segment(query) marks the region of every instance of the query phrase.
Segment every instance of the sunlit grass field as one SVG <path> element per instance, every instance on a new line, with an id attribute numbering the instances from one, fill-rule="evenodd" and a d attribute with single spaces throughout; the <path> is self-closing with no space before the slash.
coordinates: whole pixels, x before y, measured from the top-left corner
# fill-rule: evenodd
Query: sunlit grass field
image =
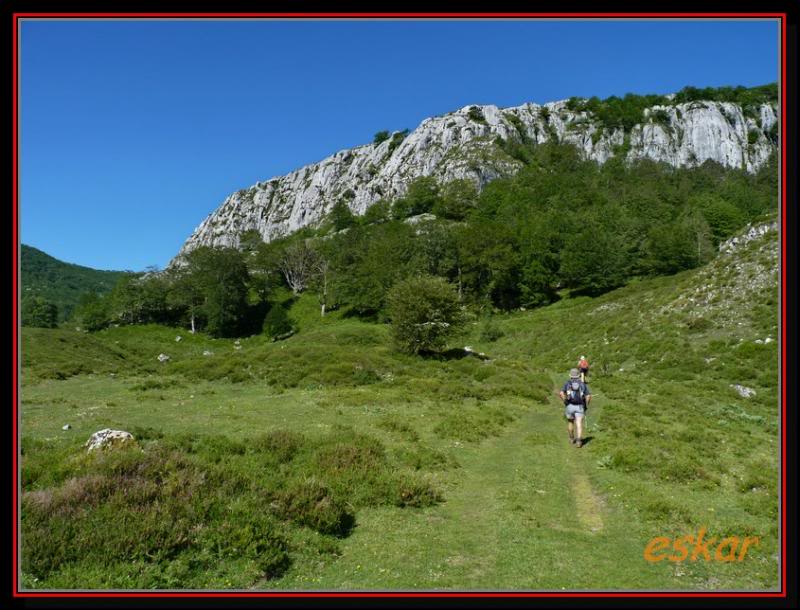
<path id="1" fill-rule="evenodd" d="M 68 329 L 23 329 L 20 427 L 22 474 L 21 524 L 23 585 L 28 588 L 404 590 L 668 590 L 764 590 L 778 588 L 779 528 L 778 282 L 774 233 L 697 271 L 636 282 L 599 298 L 566 298 L 546 308 L 495 315 L 490 325 L 477 319 L 442 358 L 403 356 L 392 347 L 387 326 L 333 312 L 321 319 L 314 298 L 301 298 L 290 308 L 299 332 L 282 342 L 260 336 L 224 341 L 165 327 L 121 327 L 90 334 Z M 697 561 L 645 561 L 644 549 L 655 536 L 695 535 L 704 527 L 708 537 L 759 537 L 742 561 Z M 590 385 L 595 397 L 587 417 L 588 443 L 580 450 L 569 445 L 557 391 L 581 353 L 593 363 Z M 101 428 L 127 429 L 138 441 L 130 447 L 88 455 L 82 445 Z M 756 390 L 750 398 L 739 396 L 732 383 Z M 459 350 L 467 345 L 484 357 Z"/>

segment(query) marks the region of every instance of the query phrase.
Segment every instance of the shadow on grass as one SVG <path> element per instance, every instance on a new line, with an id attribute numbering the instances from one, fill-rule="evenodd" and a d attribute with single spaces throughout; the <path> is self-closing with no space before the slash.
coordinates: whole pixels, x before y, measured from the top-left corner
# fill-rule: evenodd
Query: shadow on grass
<path id="1" fill-rule="evenodd" d="M 466 350 L 461 348 L 452 348 L 441 352 L 431 351 L 424 351 L 419 353 L 420 357 L 427 360 L 444 361 L 460 360 L 469 357 L 473 357 L 482 360 L 487 360 L 490 358 L 484 354 Z"/>
<path id="2" fill-rule="evenodd" d="M 375 310 L 365 311 L 359 311 L 352 307 L 349 307 L 343 311 L 342 316 L 343 319 L 355 319 L 366 322 L 378 323 L 382 322 L 379 311 Z"/>

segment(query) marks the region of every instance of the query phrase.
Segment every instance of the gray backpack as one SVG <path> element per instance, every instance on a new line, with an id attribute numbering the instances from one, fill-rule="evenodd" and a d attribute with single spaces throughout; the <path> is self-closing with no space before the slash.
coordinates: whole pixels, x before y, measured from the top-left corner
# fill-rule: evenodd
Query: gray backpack
<path id="1" fill-rule="evenodd" d="M 585 401 L 585 387 L 583 383 L 573 378 L 568 384 L 567 395 L 567 404 L 583 405 Z"/>

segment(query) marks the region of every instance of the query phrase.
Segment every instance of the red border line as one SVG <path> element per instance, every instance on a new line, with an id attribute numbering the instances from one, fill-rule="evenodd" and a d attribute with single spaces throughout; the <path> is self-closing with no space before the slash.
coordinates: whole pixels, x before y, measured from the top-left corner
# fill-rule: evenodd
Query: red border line
<path id="1" fill-rule="evenodd" d="M 782 520 L 781 591 L 785 593 L 785 584 L 787 576 L 786 557 L 787 551 L 786 482 L 786 413 L 787 409 L 786 400 L 787 391 L 786 342 L 786 314 L 787 308 L 786 297 L 787 293 L 785 280 L 787 260 L 786 251 L 786 215 L 787 203 L 786 186 L 787 182 L 786 153 L 787 146 L 786 141 L 786 83 L 787 79 L 786 56 L 786 43 L 787 20 L 785 16 L 782 20 L 781 39 L 781 134 L 780 138 L 781 152 L 781 289 L 781 419 L 781 463 L 782 483 L 781 506 Z"/>
<path id="2" fill-rule="evenodd" d="M 209 17 L 240 18 L 260 17 L 305 18 L 334 18 L 338 19 L 361 18 L 438 18 L 447 17 L 470 18 L 551 17 L 634 18 L 651 17 L 655 18 L 668 17 L 693 17 L 700 18 L 743 17 L 760 18 L 764 17 L 785 18 L 787 13 L 651 13 L 536 13 L 530 12 L 512 13 L 461 12 L 423 13 L 324 13 L 279 13 L 265 12 L 243 13 L 161 13 L 109 12 L 107 13 L 13 13 L 14 18 L 30 17 L 51 18 L 84 18 L 88 17 L 97 18 L 109 17 L 122 18 L 128 17 L 159 18 L 190 17 L 205 18 Z"/>
<path id="3" fill-rule="evenodd" d="M 12 274 L 14 289 L 13 328 L 15 382 L 13 386 L 13 428 L 15 432 L 12 444 L 14 454 L 13 495 L 13 598 L 53 598 L 184 597 L 188 598 L 211 597 L 376 597 L 579 597 L 692 597 L 696 598 L 719 597 L 786 597 L 786 509 L 782 505 L 782 575 L 780 592 L 499 592 L 234 592 L 34 592 L 20 592 L 18 580 L 17 534 L 18 468 L 18 305 L 18 155 L 18 20 L 24 18 L 48 19 L 53 18 L 114 18 L 118 19 L 131 18 L 161 20 L 173 18 L 224 18 L 229 19 L 262 18 L 306 19 L 311 18 L 343 19 L 452 18 L 518 18 L 533 17 L 556 18 L 646 18 L 681 17 L 701 19 L 708 18 L 777 18 L 781 20 L 781 187 L 781 317 L 782 427 L 781 452 L 782 474 L 782 501 L 786 499 L 786 290 L 784 280 L 786 269 L 786 98 L 786 47 L 787 13 L 733 13 L 729 12 L 705 13 L 502 13 L 480 12 L 404 13 L 193 13 L 155 13 L 108 12 L 102 13 L 12 13 L 13 69 L 13 174 L 12 181 L 13 203 L 13 269 Z"/>
<path id="4" fill-rule="evenodd" d="M 17 539 L 18 517 L 17 511 L 18 505 L 18 435 L 18 398 L 19 366 L 18 362 L 19 350 L 18 327 L 19 287 L 17 272 L 18 266 L 18 209 L 19 205 L 18 190 L 18 106 L 18 42 L 17 37 L 18 23 L 17 19 L 12 19 L 13 31 L 12 37 L 13 49 L 13 103 L 12 152 L 13 164 L 12 189 L 13 203 L 12 232 L 14 240 L 13 245 L 13 269 L 12 273 L 14 294 L 13 316 L 13 331 L 14 349 L 13 362 L 14 366 L 13 401 L 13 427 L 14 433 L 12 443 L 14 471 L 12 477 L 13 488 L 12 492 L 13 504 L 12 512 L 13 518 L 12 538 L 13 544 L 13 589 L 16 595 L 19 589 L 17 556 L 19 547 Z"/>

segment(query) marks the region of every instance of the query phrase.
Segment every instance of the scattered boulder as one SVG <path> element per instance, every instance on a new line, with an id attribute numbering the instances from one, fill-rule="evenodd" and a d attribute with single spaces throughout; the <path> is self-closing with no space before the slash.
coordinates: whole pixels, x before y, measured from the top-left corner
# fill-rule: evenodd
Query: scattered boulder
<path id="1" fill-rule="evenodd" d="M 176 336 L 175 340 L 176 342 L 180 342 L 182 339 L 183 338 L 179 335 L 177 336 Z"/>
<path id="2" fill-rule="evenodd" d="M 64 424 L 66 425 L 62 426 L 62 430 L 66 430 L 64 431 L 71 429 L 71 425 L 69 424 Z"/>
<path id="3" fill-rule="evenodd" d="M 774 339 L 770 337 L 766 337 L 764 341 L 765 344 L 768 344 L 774 341 Z"/>
<path id="4" fill-rule="evenodd" d="M 409 217 L 404 220 L 405 223 L 413 226 L 423 222 L 429 221 L 436 220 L 437 217 L 433 214 L 427 213 L 420 214 Z"/>
<path id="5" fill-rule="evenodd" d="M 87 451 L 92 451 L 97 449 L 112 448 L 134 441 L 133 435 L 126 431 L 106 429 L 93 433 L 86 443 Z"/>
<path id="6" fill-rule="evenodd" d="M 760 237 L 770 231 L 778 231 L 778 221 L 773 221 L 756 225 L 748 225 L 743 233 L 733 237 L 725 241 L 719 245 L 719 252 L 724 253 L 730 253 L 745 245 L 751 241 Z"/>
<path id="7" fill-rule="evenodd" d="M 729 386 L 736 390 L 739 395 L 744 398 L 749 398 L 756 395 L 756 391 L 751 388 L 737 384 L 732 384 Z"/>
<path id="8" fill-rule="evenodd" d="M 214 353 L 209 350 L 204 350 L 203 352 L 203 356 L 212 356 L 213 354 Z"/>
<path id="9" fill-rule="evenodd" d="M 235 346 L 234 344 L 234 349 L 237 350 L 241 350 L 242 348 L 242 346 L 238 344 L 236 344 Z"/>
<path id="10" fill-rule="evenodd" d="M 170 357 L 167 355 L 162 353 L 156 358 L 162 363 L 170 360 Z"/>

